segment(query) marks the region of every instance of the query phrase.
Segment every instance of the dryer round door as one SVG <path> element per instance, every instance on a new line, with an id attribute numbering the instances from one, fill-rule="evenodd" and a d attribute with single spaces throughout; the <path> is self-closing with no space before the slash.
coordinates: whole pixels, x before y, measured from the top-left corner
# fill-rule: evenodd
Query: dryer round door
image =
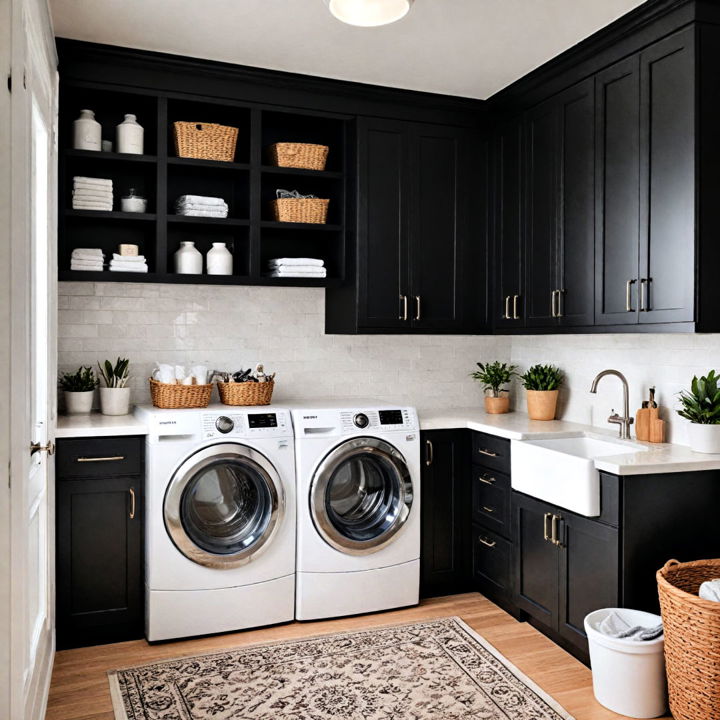
<path id="1" fill-rule="evenodd" d="M 283 514 L 285 499 L 280 477 L 271 462 L 258 451 L 240 444 L 226 443 L 207 447 L 190 456 L 175 472 L 170 482 L 165 496 L 164 517 L 166 529 L 179 551 L 192 561 L 208 567 L 219 568 L 238 567 L 248 562 L 271 541 Z"/>
<path id="2" fill-rule="evenodd" d="M 364 555 L 378 551 L 387 545 L 408 520 L 413 500 L 413 485 L 406 461 L 397 449 L 379 438 L 360 437 L 348 440 L 331 451 L 318 466 L 312 481 L 310 491 L 310 506 L 312 518 L 317 531 L 326 542 L 336 549 L 347 554 Z"/>

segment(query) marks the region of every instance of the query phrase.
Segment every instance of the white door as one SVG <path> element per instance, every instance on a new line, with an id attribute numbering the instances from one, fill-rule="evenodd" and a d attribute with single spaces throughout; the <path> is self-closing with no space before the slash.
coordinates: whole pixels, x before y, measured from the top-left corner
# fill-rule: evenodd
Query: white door
<path id="1" fill-rule="evenodd" d="M 9 475 L 3 489 L 2 524 L 7 530 L 0 538 L 0 586 L 9 587 L 9 595 L 0 597 L 1 625 L 0 646 L 6 647 L 0 691 L 0 717 L 16 720 L 42 720 L 54 653 L 54 565 L 53 468 L 50 453 L 55 428 L 56 289 L 55 230 L 56 162 L 55 136 L 57 81 L 54 42 L 46 5 L 40 0 L 10 0 L 9 36 L 0 39 L 10 50 L 11 85 L 5 89 L 10 106 L 9 131 L 2 136 L 2 157 L 9 155 L 10 174 L 1 176 L 0 207 L 6 211 L 0 218 L 4 234 L 1 261 L 3 275 L 1 330 L 4 358 L 0 393 L 10 401 L 3 404 L 2 466 Z"/>

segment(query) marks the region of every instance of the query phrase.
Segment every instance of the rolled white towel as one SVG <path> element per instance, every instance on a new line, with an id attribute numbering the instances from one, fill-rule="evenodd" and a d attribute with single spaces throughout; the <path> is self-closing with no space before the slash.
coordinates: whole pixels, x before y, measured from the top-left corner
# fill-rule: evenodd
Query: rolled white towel
<path id="1" fill-rule="evenodd" d="M 711 579 L 713 580 L 706 581 L 701 584 L 699 590 L 699 597 L 705 600 L 720 602 L 720 579 Z"/>
<path id="2" fill-rule="evenodd" d="M 312 268 L 299 266 L 301 267 L 289 267 L 273 269 L 270 274 L 271 277 L 292 277 L 325 278 L 327 274 L 326 268 L 322 268 L 316 267 Z"/>
<path id="3" fill-rule="evenodd" d="M 194 195 L 182 195 L 177 198 L 176 204 L 183 204 L 187 203 L 205 205 L 224 205 L 226 204 L 224 199 L 219 197 L 213 197 Z"/>
<path id="4" fill-rule="evenodd" d="M 105 188 L 112 188 L 113 183 L 111 179 L 102 178 L 98 178 L 83 176 L 75 176 L 73 180 L 75 184 L 94 186 Z"/>
<path id="5" fill-rule="evenodd" d="M 269 266 L 273 268 L 280 267 L 307 266 L 310 267 L 324 267 L 324 261 L 320 259 L 296 257 L 298 258 L 277 258 L 269 260 Z"/>
<path id="6" fill-rule="evenodd" d="M 144 263 L 147 261 L 143 255 L 130 256 L 113 253 L 112 262 L 118 263 Z"/>

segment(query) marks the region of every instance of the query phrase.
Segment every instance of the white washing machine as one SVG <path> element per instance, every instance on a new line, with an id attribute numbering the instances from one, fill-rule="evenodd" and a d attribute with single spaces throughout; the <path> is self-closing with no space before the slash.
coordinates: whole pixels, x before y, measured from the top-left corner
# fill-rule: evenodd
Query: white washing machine
<path id="1" fill-rule="evenodd" d="M 296 618 L 302 620 L 358 614 L 417 604 L 419 600 L 420 546 L 420 447 L 418 418 L 414 409 L 378 405 L 363 407 L 293 409 L 298 497 L 297 539 Z"/>
<path id="2" fill-rule="evenodd" d="M 289 410 L 271 407 L 254 409 L 242 407 L 213 406 L 203 409 L 164 410 L 142 405 L 134 413 L 148 424 L 146 471 L 146 635 L 149 641 L 230 631 L 290 621 L 294 618 L 295 566 L 295 481 L 292 424 Z"/>

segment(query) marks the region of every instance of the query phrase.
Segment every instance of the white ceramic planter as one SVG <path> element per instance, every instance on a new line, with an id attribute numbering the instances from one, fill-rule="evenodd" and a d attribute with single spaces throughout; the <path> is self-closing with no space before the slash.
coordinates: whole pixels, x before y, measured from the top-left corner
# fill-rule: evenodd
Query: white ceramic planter
<path id="1" fill-rule="evenodd" d="M 94 396 L 94 390 L 81 392 L 64 391 L 65 401 L 66 413 L 71 414 L 91 413 Z"/>
<path id="2" fill-rule="evenodd" d="M 207 252 L 206 259 L 207 274 L 214 275 L 232 275 L 232 270 L 233 258 L 231 253 L 224 242 L 212 242 L 212 248 Z"/>
<path id="3" fill-rule="evenodd" d="M 176 274 L 202 274 L 203 266 L 203 255 L 196 249 L 194 241 L 181 241 L 180 247 L 174 255 L 175 267 Z"/>
<path id="4" fill-rule="evenodd" d="M 100 398 L 101 414 L 106 415 L 115 416 L 126 415 L 129 413 L 130 399 L 130 387 L 120 388 L 112 388 L 102 387 L 100 390 Z"/>
<path id="5" fill-rule="evenodd" d="M 720 425 L 699 424 L 691 423 L 688 427 L 688 434 L 690 447 L 694 452 L 714 454 L 720 454 Z"/>

